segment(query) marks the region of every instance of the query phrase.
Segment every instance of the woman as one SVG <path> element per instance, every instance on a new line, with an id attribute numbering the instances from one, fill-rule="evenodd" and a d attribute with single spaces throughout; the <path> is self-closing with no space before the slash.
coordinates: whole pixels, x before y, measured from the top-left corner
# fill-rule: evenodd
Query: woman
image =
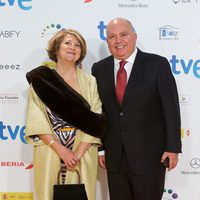
<path id="1" fill-rule="evenodd" d="M 97 90 L 96 81 L 94 77 L 86 73 L 78 67 L 86 55 L 86 43 L 82 35 L 73 29 L 58 31 L 53 38 L 49 40 L 47 51 L 50 59 L 56 63 L 55 69 L 51 69 L 47 67 L 43 66 L 38 67 L 27 73 L 27 79 L 30 84 L 27 113 L 26 134 L 26 139 L 28 143 L 34 143 L 34 182 L 36 194 L 38 200 L 53 200 L 53 185 L 57 183 L 57 176 L 61 165 L 62 167 L 62 183 L 77 183 L 77 175 L 73 169 L 77 169 L 81 176 L 81 181 L 85 184 L 88 200 L 95 200 L 97 168 L 98 148 L 101 144 L 100 139 L 103 135 L 105 131 L 105 119 L 101 112 L 101 102 Z"/>

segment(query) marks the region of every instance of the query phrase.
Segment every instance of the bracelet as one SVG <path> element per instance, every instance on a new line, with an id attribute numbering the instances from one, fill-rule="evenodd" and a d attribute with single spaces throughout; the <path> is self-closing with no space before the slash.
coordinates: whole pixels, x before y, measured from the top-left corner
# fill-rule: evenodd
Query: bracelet
<path id="1" fill-rule="evenodd" d="M 49 142 L 48 146 L 51 147 L 51 145 L 56 141 L 53 139 Z"/>

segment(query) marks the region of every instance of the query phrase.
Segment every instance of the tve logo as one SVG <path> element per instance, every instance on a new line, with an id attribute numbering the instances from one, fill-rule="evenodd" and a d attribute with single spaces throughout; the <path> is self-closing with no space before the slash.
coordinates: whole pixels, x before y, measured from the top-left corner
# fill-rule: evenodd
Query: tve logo
<path id="1" fill-rule="evenodd" d="M 6 7 L 11 6 L 9 7 L 16 5 L 16 3 L 18 7 L 23 10 L 29 10 L 33 7 L 31 5 L 27 5 L 28 3 L 29 1 L 29 3 L 33 1 L 31 0 L 0 0 L 0 7 Z"/>
<path id="2" fill-rule="evenodd" d="M 25 131 L 25 126 L 21 126 L 17 125 L 14 127 L 13 127 L 10 125 L 5 125 L 1 120 L 0 123 L 0 140 L 10 140 L 8 139 L 16 140 L 17 136 L 21 138 L 20 139 L 23 143 L 27 143 L 26 142 L 24 137 L 25 135 L 24 129 Z"/>
<path id="3" fill-rule="evenodd" d="M 170 60 L 172 70 L 173 74 L 177 75 L 184 74 L 182 73 L 187 74 L 192 73 L 196 78 L 200 78 L 200 59 L 195 60 L 191 59 L 187 60 L 182 59 L 178 59 L 176 55 L 172 55 L 171 59 Z"/>
<path id="4" fill-rule="evenodd" d="M 99 35 L 102 40 L 106 40 L 105 31 L 107 27 L 104 23 L 104 21 L 100 21 L 98 26 L 97 27 L 99 30 Z"/>

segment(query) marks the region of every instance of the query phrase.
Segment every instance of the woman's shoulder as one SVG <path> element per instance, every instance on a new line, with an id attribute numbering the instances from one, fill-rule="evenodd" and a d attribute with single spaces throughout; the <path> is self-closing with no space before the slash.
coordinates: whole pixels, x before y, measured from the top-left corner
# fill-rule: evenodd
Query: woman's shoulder
<path id="1" fill-rule="evenodd" d="M 79 76 L 85 79 L 85 81 L 94 82 L 96 82 L 96 78 L 91 74 L 88 72 L 87 72 L 83 69 L 78 68 L 78 72 Z"/>

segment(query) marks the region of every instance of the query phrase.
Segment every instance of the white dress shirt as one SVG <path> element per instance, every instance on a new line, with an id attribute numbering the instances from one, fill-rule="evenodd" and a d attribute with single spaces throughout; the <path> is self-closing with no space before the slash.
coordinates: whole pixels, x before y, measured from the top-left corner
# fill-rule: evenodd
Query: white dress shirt
<path id="1" fill-rule="evenodd" d="M 130 57 L 126 59 L 127 63 L 125 64 L 124 69 L 126 70 L 127 76 L 127 84 L 131 73 L 132 68 L 135 61 L 135 59 L 138 49 L 137 51 L 137 47 L 133 53 L 132 53 Z M 118 72 L 120 66 L 119 65 L 119 64 L 121 60 L 119 60 L 115 58 L 114 59 L 114 70 L 115 80 L 115 85 L 116 83 L 117 72 Z"/>

